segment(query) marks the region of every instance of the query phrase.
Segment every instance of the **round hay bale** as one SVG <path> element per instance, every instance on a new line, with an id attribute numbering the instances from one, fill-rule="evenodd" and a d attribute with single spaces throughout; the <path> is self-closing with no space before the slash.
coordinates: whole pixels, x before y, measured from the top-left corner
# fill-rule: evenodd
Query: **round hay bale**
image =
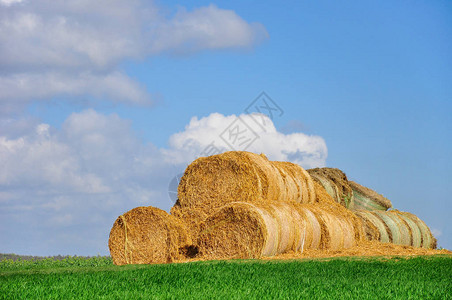
<path id="1" fill-rule="evenodd" d="M 416 247 L 418 248 L 422 246 L 422 235 L 420 230 L 417 224 L 410 218 L 402 212 L 401 212 L 397 210 L 392 210 L 389 212 L 396 214 L 401 219 L 405 222 L 406 226 L 408 226 L 411 236 L 411 246 Z"/>
<path id="2" fill-rule="evenodd" d="M 284 182 L 280 173 L 265 156 L 243 151 L 232 151 L 207 157 L 198 158 L 187 167 L 178 187 L 178 205 L 182 208 L 199 208 L 204 210 L 208 215 L 216 209 L 228 203 L 239 200 L 245 202 L 254 202 L 264 200 L 282 200 L 286 198 Z"/>
<path id="3" fill-rule="evenodd" d="M 437 245 L 436 244 L 437 242 L 435 238 L 431 232 L 428 226 L 419 218 L 415 215 L 407 212 L 399 212 L 416 223 L 421 233 L 422 243 L 421 247 L 423 248 L 430 249 L 435 249 Z"/>
<path id="4" fill-rule="evenodd" d="M 198 244 L 201 256 L 210 259 L 241 258 L 258 258 L 264 256 L 271 256 L 291 250 L 299 250 L 304 237 L 300 236 L 301 232 L 305 232 L 304 227 L 304 222 L 297 223 L 297 220 L 303 220 L 300 216 L 292 217 L 298 213 L 288 205 L 280 202 L 276 203 L 256 203 L 234 202 L 226 205 L 205 220 L 201 225 L 201 229 L 198 238 Z"/>
<path id="5" fill-rule="evenodd" d="M 353 191 L 354 199 L 354 209 L 373 210 L 379 210 L 383 211 L 387 210 L 392 207 L 391 201 L 383 196 L 374 191 L 355 182 L 351 181 L 349 183 Z"/>
<path id="6" fill-rule="evenodd" d="M 353 208 L 354 204 L 354 199 L 353 192 L 349 184 L 346 174 L 340 170 L 336 168 L 315 168 L 307 170 L 313 179 L 322 185 L 326 190 L 333 198 L 336 202 L 347 208 Z"/>
<path id="7" fill-rule="evenodd" d="M 178 200 L 176 205 L 183 209 L 200 209 L 209 215 L 225 204 L 239 200 L 243 202 L 276 201 L 289 201 L 311 203 L 315 202 L 315 193 L 313 181 L 308 173 L 298 165 L 286 162 L 270 162 L 265 156 L 243 151 L 231 151 L 216 155 L 198 158 L 187 167 L 178 186 Z"/>
<path id="8" fill-rule="evenodd" d="M 355 215 L 362 219 L 367 240 L 377 240 L 383 243 L 390 243 L 391 241 L 388 232 L 387 228 L 384 222 L 369 211 L 363 210 L 354 210 Z"/>
<path id="9" fill-rule="evenodd" d="M 185 259 L 180 249 L 187 245 L 191 244 L 191 240 L 184 226 L 179 220 L 160 209 L 153 207 L 137 207 L 118 217 L 114 223 L 109 236 L 109 251 L 115 265 L 134 264 L 169 263 L 175 261 Z"/>

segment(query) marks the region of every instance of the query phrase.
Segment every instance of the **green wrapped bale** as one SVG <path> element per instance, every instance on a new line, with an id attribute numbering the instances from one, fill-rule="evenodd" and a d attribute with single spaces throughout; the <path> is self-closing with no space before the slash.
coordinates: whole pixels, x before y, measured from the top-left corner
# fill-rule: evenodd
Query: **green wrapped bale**
<path id="1" fill-rule="evenodd" d="M 353 191 L 353 209 L 360 210 L 364 210 L 377 211 L 375 210 L 385 211 L 392 207 L 391 201 L 380 194 L 379 194 L 371 189 L 352 181 L 350 181 L 349 184 Z"/>

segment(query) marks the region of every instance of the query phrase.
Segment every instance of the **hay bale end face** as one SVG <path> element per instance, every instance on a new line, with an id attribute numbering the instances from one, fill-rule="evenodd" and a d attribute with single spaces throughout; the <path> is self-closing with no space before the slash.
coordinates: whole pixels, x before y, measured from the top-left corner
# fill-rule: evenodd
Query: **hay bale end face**
<path id="1" fill-rule="evenodd" d="M 160 209 L 153 207 L 137 207 L 118 217 L 114 223 L 110 233 L 109 242 L 109 248 L 113 263 L 117 265 L 132 264 L 140 264 L 167 263 L 184 259 L 183 247 L 191 244 L 191 240 L 184 226 L 179 220 Z"/>

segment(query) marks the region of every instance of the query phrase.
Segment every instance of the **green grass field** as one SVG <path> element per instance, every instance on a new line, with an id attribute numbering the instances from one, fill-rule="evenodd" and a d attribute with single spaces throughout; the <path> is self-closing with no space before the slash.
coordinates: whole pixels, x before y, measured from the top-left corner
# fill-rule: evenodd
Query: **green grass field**
<path id="1" fill-rule="evenodd" d="M 250 298 L 260 299 L 265 298 L 291 299 L 296 298 L 339 299 L 451 299 L 452 287 L 452 256 L 432 256 L 431 257 L 397 258 L 347 258 L 286 261 L 252 261 L 248 260 L 197 262 L 179 264 L 114 266 L 109 258 L 95 257 L 87 259 L 79 258 L 69 258 L 59 261 L 49 259 L 36 261 L 20 261 L 4 260 L 0 262 L 0 299 L 105 299 L 202 298 L 231 298 L 235 299 Z"/>

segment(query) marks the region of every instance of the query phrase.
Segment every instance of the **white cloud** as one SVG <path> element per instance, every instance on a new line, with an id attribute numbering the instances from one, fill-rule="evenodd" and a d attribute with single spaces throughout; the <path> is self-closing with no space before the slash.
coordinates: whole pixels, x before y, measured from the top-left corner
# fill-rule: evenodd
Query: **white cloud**
<path id="1" fill-rule="evenodd" d="M 312 136 L 301 133 L 284 134 L 277 131 L 270 118 L 264 115 L 248 115 L 244 114 L 239 116 L 234 115 L 226 116 L 218 113 L 214 113 L 206 117 L 200 119 L 193 117 L 183 132 L 178 133 L 171 136 L 169 141 L 171 148 L 164 150 L 167 156 L 168 161 L 184 162 L 190 161 L 211 144 L 218 148 L 221 152 L 231 150 L 245 150 L 258 153 L 263 152 L 272 160 L 291 161 L 299 164 L 306 168 L 316 167 L 325 165 L 327 156 L 327 149 L 325 141 L 320 136 Z M 246 143 L 242 146 L 238 143 L 234 144 L 229 138 L 228 128 L 234 131 L 230 125 L 237 120 L 241 121 L 237 128 L 241 131 L 247 129 L 255 132 L 249 137 L 256 137 L 254 142 Z"/>
<path id="2" fill-rule="evenodd" d="M 145 88 L 121 72 L 116 71 L 103 75 L 88 73 L 71 74 L 56 72 L 34 73 L 21 73 L 4 76 L 0 76 L 0 102 L 10 103 L 10 105 L 21 106 L 32 100 L 48 99 L 53 97 L 60 96 L 72 99 L 83 96 L 91 96 L 102 99 L 107 99 L 113 101 L 144 105 L 150 103 L 150 97 Z"/>
<path id="3" fill-rule="evenodd" d="M 22 2 L 24 0 L 0 0 L 0 5 L 8 6 L 18 3 Z"/>
<path id="4" fill-rule="evenodd" d="M 188 53 L 206 49 L 238 48 L 249 47 L 267 38 L 268 34 L 263 26 L 258 23 L 253 23 L 249 24 L 237 15 L 234 11 L 220 9 L 212 4 L 207 7 L 202 7 L 191 12 L 182 9 L 171 19 L 166 22 L 160 23 L 153 35 L 153 39 L 151 39 L 151 49 L 155 52 L 170 51 L 174 53 Z"/>
<path id="5" fill-rule="evenodd" d="M 33 250 L 33 254 L 67 254 L 86 254 L 107 253 L 107 238 L 112 224 L 118 215 L 136 206 L 151 205 L 168 210 L 172 205 L 168 195 L 168 186 L 172 178 L 177 174 L 212 141 L 228 150 L 217 136 L 238 117 L 215 113 L 203 118 L 193 118 L 183 131 L 170 136 L 169 148 L 159 149 L 151 144 L 143 144 L 131 129 L 130 122 L 114 114 L 105 116 L 91 109 L 70 115 L 59 130 L 46 124 L 31 122 L 24 126 L 20 120 L 19 129 L 13 136 L 0 135 L 0 234 L 0 252 L 11 251 L 11 247 Z M 265 119 L 266 125 L 263 129 L 247 115 L 240 115 L 261 135 L 248 150 L 268 154 L 270 159 L 291 160 L 308 166 L 321 165 L 325 163 L 327 149 L 322 137 L 308 136 L 301 133 L 283 134 L 277 131 L 270 119 Z M 24 134 L 25 128 L 33 128 Z"/>
<path id="6" fill-rule="evenodd" d="M 90 96 L 129 103 L 146 104 L 151 101 L 151 97 L 143 87 L 118 69 L 119 64 L 128 59 L 140 59 L 162 53 L 192 53 L 197 51 L 233 48 L 250 48 L 268 36 L 263 25 L 256 23 L 248 23 L 233 11 L 221 9 L 213 5 L 188 11 L 181 9 L 173 16 L 167 16 L 152 2 L 133 0 L 103 0 L 99 1 L 77 0 L 60 1 L 40 0 L 28 1 L 14 5 L 18 1 L 2 0 L 0 8 L 0 90 L 0 111 L 7 114 L 22 110 L 30 101 L 51 99 L 56 96 L 76 98 Z"/>

